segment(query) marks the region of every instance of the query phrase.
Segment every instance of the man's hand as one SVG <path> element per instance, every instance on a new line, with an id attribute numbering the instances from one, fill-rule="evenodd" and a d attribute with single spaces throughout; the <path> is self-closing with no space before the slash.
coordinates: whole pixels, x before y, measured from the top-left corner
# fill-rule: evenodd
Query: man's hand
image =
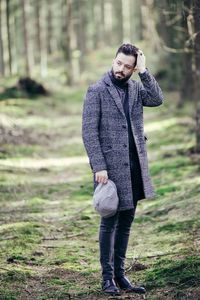
<path id="1" fill-rule="evenodd" d="M 99 171 L 95 173 L 95 179 L 98 183 L 102 183 L 106 184 L 108 180 L 108 177 L 107 170 L 101 170 L 103 171 Z"/>
<path id="2" fill-rule="evenodd" d="M 144 73 L 146 70 L 146 62 L 145 64 L 146 59 L 142 51 L 140 50 L 138 50 L 137 63 L 136 67 L 137 69 L 140 73 Z"/>

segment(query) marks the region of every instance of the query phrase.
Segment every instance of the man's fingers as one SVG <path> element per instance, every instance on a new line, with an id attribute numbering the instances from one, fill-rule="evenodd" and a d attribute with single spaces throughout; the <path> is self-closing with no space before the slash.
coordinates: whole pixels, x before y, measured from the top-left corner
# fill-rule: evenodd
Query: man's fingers
<path id="1" fill-rule="evenodd" d="M 96 176 L 96 181 L 99 183 L 107 183 L 108 178 L 103 176 Z"/>
<path id="2" fill-rule="evenodd" d="M 95 174 L 95 180 L 99 183 L 103 183 L 103 184 L 107 183 L 108 179 L 108 175 L 106 170 L 98 172 Z"/>

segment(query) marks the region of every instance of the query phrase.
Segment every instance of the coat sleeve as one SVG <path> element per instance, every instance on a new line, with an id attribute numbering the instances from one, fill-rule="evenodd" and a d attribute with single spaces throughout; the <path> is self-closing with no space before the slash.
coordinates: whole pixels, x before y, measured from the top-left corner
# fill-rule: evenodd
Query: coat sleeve
<path id="1" fill-rule="evenodd" d="M 99 171 L 107 169 L 105 159 L 102 152 L 100 143 L 99 138 L 99 125 L 101 112 L 101 108 L 100 97 L 97 89 L 92 86 L 91 85 L 88 89 L 84 100 L 82 116 L 82 137 L 83 141 L 89 160 L 92 171 L 95 173 Z"/>
<path id="2" fill-rule="evenodd" d="M 158 106 L 162 104 L 164 100 L 164 98 L 160 87 L 152 74 L 151 75 L 149 71 L 146 67 L 146 71 L 143 73 L 139 73 L 138 75 L 140 76 L 141 82 L 139 82 L 139 93 L 141 97 L 143 105 L 144 106 L 150 106 L 148 107 Z"/>

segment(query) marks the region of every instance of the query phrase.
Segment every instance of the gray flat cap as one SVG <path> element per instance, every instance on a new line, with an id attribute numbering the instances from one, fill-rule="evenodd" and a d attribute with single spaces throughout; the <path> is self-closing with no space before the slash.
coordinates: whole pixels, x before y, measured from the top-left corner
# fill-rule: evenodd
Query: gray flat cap
<path id="1" fill-rule="evenodd" d="M 95 209 L 100 215 L 100 216 L 105 218 L 113 216 L 117 211 L 119 200 L 115 183 L 111 180 L 109 178 L 106 184 L 100 183 L 97 186 L 94 192 L 93 197 L 93 205 Z"/>

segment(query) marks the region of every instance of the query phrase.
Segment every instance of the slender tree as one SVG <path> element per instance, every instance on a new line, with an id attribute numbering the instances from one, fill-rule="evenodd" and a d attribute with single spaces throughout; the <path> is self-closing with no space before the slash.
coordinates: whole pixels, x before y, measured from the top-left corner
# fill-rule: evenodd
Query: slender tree
<path id="1" fill-rule="evenodd" d="M 27 16 L 26 14 L 27 10 L 26 5 L 27 7 L 27 0 L 21 0 L 22 8 L 23 27 L 24 46 L 25 56 L 25 69 L 26 75 L 30 76 L 30 72 L 31 68 L 30 68 L 29 51 L 28 37 L 27 24 Z"/>
<path id="2" fill-rule="evenodd" d="M 62 38 L 62 45 L 65 61 L 66 59 L 66 69 L 67 83 L 68 85 L 72 85 L 74 81 L 73 79 L 73 75 L 72 58 L 72 0 L 64 0 L 62 4 L 62 8 L 64 11 L 63 27 L 62 30 L 63 31 Z"/>
<path id="3" fill-rule="evenodd" d="M 2 24 L 3 26 L 2 17 L 2 0 L 0 0 L 0 73 L 3 77 L 5 73 L 4 60 L 4 50 L 3 45 L 2 30 Z"/>
<path id="4" fill-rule="evenodd" d="M 196 147 L 198 152 L 200 152 L 200 95 L 200 45 L 200 1 L 198 0 L 194 0 L 193 3 L 193 9 L 194 29 L 194 60 L 195 64 L 194 77 L 194 98 L 196 105 L 196 125 L 197 123 L 196 130 Z"/>
<path id="5" fill-rule="evenodd" d="M 189 12 L 191 7 L 191 0 L 185 0 L 184 2 L 184 6 L 182 10 L 182 15 L 181 22 L 183 41 L 183 52 L 181 55 L 181 61 L 182 59 L 181 67 L 182 71 L 181 72 L 180 96 L 179 107 L 183 106 L 184 102 L 190 100 L 193 93 L 194 85 L 193 81 L 192 66 L 192 49 L 190 39 L 190 35 L 188 29 L 189 16 Z"/>
<path id="6" fill-rule="evenodd" d="M 52 19 L 52 1 L 49 1 L 47 7 L 47 48 L 48 54 L 51 54 L 52 52 L 52 46 L 53 36 Z"/>
<path id="7" fill-rule="evenodd" d="M 7 31 L 7 35 L 8 51 L 8 55 L 9 69 L 9 73 L 12 74 L 12 60 L 11 43 L 11 38 L 10 21 L 10 0 L 6 0 L 6 21 Z"/>
<path id="8" fill-rule="evenodd" d="M 123 11 L 122 0 L 115 0 L 113 3 L 113 17 L 114 15 L 113 22 L 113 31 L 115 38 L 116 43 L 119 44 L 123 43 L 124 34 L 123 27 Z"/>

